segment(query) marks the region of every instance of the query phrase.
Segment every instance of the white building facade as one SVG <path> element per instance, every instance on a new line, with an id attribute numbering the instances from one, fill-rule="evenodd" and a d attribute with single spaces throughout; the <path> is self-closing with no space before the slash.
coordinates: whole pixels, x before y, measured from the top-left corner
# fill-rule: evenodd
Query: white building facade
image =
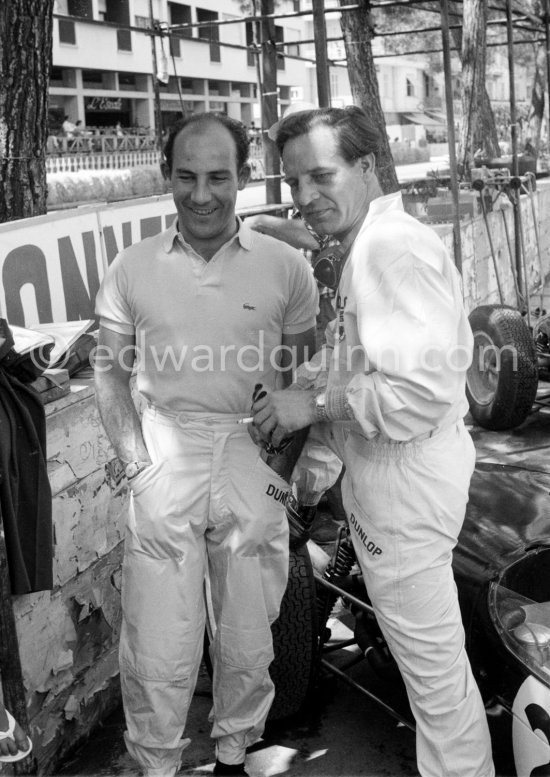
<path id="1" fill-rule="evenodd" d="M 381 104 L 386 120 L 387 133 L 392 140 L 417 142 L 424 138 L 442 140 L 446 138 L 443 77 L 434 77 L 430 71 L 427 58 L 423 56 L 385 56 L 384 37 L 375 37 L 371 43 L 377 73 Z M 329 67 L 331 106 L 342 107 L 353 103 L 347 68 L 343 64 L 346 58 L 340 23 L 337 0 L 326 0 L 325 9 L 333 8 L 334 12 L 326 13 L 325 20 L 328 59 L 334 64 Z M 316 101 L 317 83 L 315 66 L 309 65 L 307 91 L 303 98 L 309 101 Z M 314 36 L 313 17 L 305 17 L 305 40 L 312 40 Z M 302 46 L 304 56 L 314 58 L 314 44 L 310 43 Z M 304 9 L 311 8 L 312 0 L 303 0 Z"/>
<path id="2" fill-rule="evenodd" d="M 66 114 L 73 123 L 79 119 L 88 127 L 113 126 L 151 128 L 155 127 L 155 102 L 154 77 L 158 82 L 163 128 L 184 112 L 222 111 L 246 124 L 260 124 L 260 99 L 257 68 L 253 51 L 245 49 L 253 42 L 253 28 L 249 21 L 230 22 L 244 18 L 238 0 L 203 0 L 184 2 L 176 0 L 104 0 L 56 0 L 54 11 L 53 58 L 50 86 L 50 123 L 58 128 Z M 279 57 L 277 65 L 278 94 L 281 112 L 290 102 L 292 89 L 303 85 L 307 79 L 305 63 L 297 59 Z M 296 41 L 288 53 L 299 54 L 304 24 L 301 17 L 277 20 L 275 29 L 277 41 Z M 293 12 L 298 4 L 285 0 L 277 6 L 277 13 Z M 165 34 L 155 36 L 155 66 L 151 31 L 151 9 L 154 27 Z"/>

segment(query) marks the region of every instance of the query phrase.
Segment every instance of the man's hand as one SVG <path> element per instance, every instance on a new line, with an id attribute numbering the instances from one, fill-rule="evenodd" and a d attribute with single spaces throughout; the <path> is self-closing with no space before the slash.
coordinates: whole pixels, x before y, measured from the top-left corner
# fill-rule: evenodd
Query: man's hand
<path id="1" fill-rule="evenodd" d="M 263 441 L 278 446 L 284 438 L 296 431 L 317 422 L 317 416 L 313 391 L 288 388 L 290 389 L 272 391 L 265 389 L 257 393 L 257 397 L 253 403 L 252 410 L 254 417 L 253 426 Z"/>

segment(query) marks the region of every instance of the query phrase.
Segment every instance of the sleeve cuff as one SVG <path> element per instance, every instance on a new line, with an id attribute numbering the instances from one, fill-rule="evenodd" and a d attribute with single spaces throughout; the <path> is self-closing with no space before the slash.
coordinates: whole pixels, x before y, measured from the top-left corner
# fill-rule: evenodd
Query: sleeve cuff
<path id="1" fill-rule="evenodd" d="M 325 393 L 325 408 L 327 416 L 330 421 L 349 420 L 354 418 L 353 412 L 347 398 L 347 386 L 339 386 L 327 390 Z"/>

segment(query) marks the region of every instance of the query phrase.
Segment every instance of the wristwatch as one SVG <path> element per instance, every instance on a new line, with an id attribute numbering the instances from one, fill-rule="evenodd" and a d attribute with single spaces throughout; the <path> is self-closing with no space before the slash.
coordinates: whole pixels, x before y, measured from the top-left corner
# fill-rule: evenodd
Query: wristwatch
<path id="1" fill-rule="evenodd" d="M 135 477 L 145 469 L 151 465 L 151 462 L 137 461 L 132 461 L 125 466 L 125 474 L 127 479 L 130 480 Z"/>
<path id="2" fill-rule="evenodd" d="M 324 391 L 320 391 L 315 396 L 315 406 L 317 418 L 317 422 L 325 422 L 329 421 L 326 409 L 326 396 Z"/>

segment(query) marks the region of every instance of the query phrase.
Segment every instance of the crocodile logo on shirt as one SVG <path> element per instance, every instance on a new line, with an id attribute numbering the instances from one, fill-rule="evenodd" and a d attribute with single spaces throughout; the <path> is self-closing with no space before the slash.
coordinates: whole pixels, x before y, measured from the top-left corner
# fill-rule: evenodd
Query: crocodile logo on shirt
<path id="1" fill-rule="evenodd" d="M 252 310 L 250 311 L 256 310 L 255 306 L 252 305 L 248 303 L 243 303 L 242 307 L 246 310 Z"/>

